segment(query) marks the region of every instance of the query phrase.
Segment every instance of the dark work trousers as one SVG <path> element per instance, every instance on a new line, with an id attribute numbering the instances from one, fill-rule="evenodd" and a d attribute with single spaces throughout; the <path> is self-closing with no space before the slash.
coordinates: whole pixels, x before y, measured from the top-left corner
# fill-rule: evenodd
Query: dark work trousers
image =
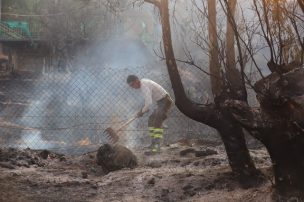
<path id="1" fill-rule="evenodd" d="M 166 95 L 165 97 L 158 101 L 157 102 L 157 107 L 150 116 L 148 121 L 149 133 L 150 137 L 152 138 L 152 142 L 151 146 L 152 152 L 159 152 L 160 150 L 161 139 L 163 138 L 163 134 L 164 130 L 162 125 L 164 121 L 167 117 L 170 109 L 173 103 L 173 102 L 169 95 Z"/>

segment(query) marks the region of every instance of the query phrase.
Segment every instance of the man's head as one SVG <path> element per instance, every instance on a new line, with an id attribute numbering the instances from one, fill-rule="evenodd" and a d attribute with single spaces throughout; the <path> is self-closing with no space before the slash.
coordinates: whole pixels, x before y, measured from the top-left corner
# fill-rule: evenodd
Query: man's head
<path id="1" fill-rule="evenodd" d="M 127 82 L 129 86 L 135 89 L 139 89 L 140 87 L 140 82 L 139 78 L 135 75 L 129 75 L 127 78 Z"/>

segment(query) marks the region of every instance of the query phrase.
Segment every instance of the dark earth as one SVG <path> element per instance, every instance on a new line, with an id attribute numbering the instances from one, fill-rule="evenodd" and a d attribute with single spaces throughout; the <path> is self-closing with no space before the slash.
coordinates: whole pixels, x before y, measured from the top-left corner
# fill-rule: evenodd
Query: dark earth
<path id="1" fill-rule="evenodd" d="M 255 148 L 250 151 L 256 164 L 269 179 L 252 188 L 243 188 L 236 180 L 229 167 L 223 146 L 217 142 L 198 140 L 186 141 L 182 140 L 174 144 L 163 147 L 161 154 L 148 157 L 144 155 L 144 149 L 133 151 L 138 160 L 138 166 L 133 169 L 126 168 L 121 170 L 105 173 L 100 165 L 96 163 L 96 152 L 92 152 L 78 156 L 73 156 L 58 154 L 46 150 L 38 151 L 30 150 L 0 149 L 0 201 L 13 202 L 20 201 L 24 202 L 29 201 L 110 201 L 213 201 L 271 201 L 272 189 L 272 176 L 270 168 L 270 160 L 266 151 L 262 148 Z M 205 153 L 197 157 L 197 153 Z"/>

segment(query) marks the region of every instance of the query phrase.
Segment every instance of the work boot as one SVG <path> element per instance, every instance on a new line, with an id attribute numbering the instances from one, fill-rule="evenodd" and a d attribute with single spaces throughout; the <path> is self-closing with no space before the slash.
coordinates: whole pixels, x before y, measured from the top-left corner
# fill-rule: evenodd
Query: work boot
<path id="1" fill-rule="evenodd" d="M 154 146 L 154 144 L 152 143 L 148 146 L 144 147 L 144 149 L 152 150 L 152 149 Z"/>
<path id="2" fill-rule="evenodd" d="M 149 156 L 156 155 L 157 153 L 150 151 L 146 151 L 145 150 L 144 155 Z"/>
<path id="3" fill-rule="evenodd" d="M 160 151 L 159 151 L 152 149 L 152 150 L 144 152 L 144 155 L 149 156 L 160 154 Z"/>
<path id="4" fill-rule="evenodd" d="M 144 154 L 148 156 L 155 155 L 160 153 L 160 144 L 156 142 L 155 141 L 154 139 L 152 142 L 152 143 L 149 148 L 149 151 L 145 151 Z"/>
<path id="5" fill-rule="evenodd" d="M 160 153 L 160 142 L 156 142 L 154 145 L 153 149 L 152 147 L 152 152 L 159 153 Z"/>

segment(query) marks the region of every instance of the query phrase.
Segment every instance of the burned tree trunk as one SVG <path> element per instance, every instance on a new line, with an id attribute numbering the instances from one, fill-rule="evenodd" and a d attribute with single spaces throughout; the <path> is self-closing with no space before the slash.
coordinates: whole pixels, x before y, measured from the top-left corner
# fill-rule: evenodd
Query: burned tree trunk
<path id="1" fill-rule="evenodd" d="M 287 196 L 300 196 L 303 200 L 304 184 L 304 160 L 303 156 L 304 152 L 304 133 L 290 125 L 290 126 L 284 124 L 280 127 L 276 127 L 269 136 L 268 141 L 265 145 L 269 153 L 272 160 L 273 165 L 273 169 L 275 177 L 276 187 L 280 194 Z"/>
<path id="2" fill-rule="evenodd" d="M 234 103 L 234 110 L 230 104 L 229 109 L 234 111 L 236 119 L 243 124 L 244 127 L 248 130 L 258 139 L 264 144 L 267 149 L 272 161 L 276 188 L 279 193 L 286 196 L 299 196 L 303 198 L 304 188 L 304 160 L 303 156 L 304 152 L 304 134 L 303 130 L 299 125 L 299 124 L 288 121 L 281 118 L 270 117 L 262 112 L 257 113 L 253 110 L 245 103 Z"/>
<path id="3" fill-rule="evenodd" d="M 218 130 L 224 143 L 230 164 L 233 172 L 239 175 L 242 179 L 250 177 L 254 180 L 257 173 L 258 173 L 250 156 L 244 139 L 244 135 L 242 129 L 238 123 L 234 121 L 233 117 L 229 113 L 224 111 L 217 105 L 203 106 L 190 101 L 185 92 L 177 66 L 172 45 L 169 17 L 168 0 L 156 1 L 150 0 L 146 0 L 146 2 L 152 3 L 159 8 L 161 16 L 161 20 L 163 35 L 164 50 L 166 58 L 166 63 L 175 96 L 177 108 L 185 115 L 192 119 L 210 126 Z M 216 75 L 219 79 L 220 75 Z"/>
<path id="4" fill-rule="evenodd" d="M 216 128 L 219 132 L 224 143 L 229 160 L 230 165 L 233 171 L 239 175 L 241 180 L 248 182 L 248 176 L 254 176 L 258 174 L 249 154 L 245 141 L 244 134 L 242 128 L 234 119 L 229 112 L 220 107 L 226 99 L 239 99 L 247 101 L 247 94 L 241 78 L 240 72 L 236 69 L 234 41 L 234 27 L 232 22 L 234 19 L 234 15 L 236 4 L 236 0 L 229 0 L 227 9 L 229 14 L 227 18 L 226 47 L 226 74 L 221 76 L 226 78 L 226 82 L 223 82 L 223 78 L 221 78 L 220 69 L 219 47 L 218 46 L 216 10 L 216 1 L 208 0 L 208 18 L 209 40 L 209 67 L 211 75 L 212 92 L 215 98 L 215 103 L 222 116 L 221 119 L 217 120 L 219 123 Z"/>
<path id="5" fill-rule="evenodd" d="M 222 140 L 224 144 L 227 155 L 229 160 L 229 164 L 231 167 L 233 172 L 236 174 L 237 178 L 244 187 L 254 186 L 257 183 L 259 183 L 259 178 L 257 178 L 260 173 L 256 168 L 249 154 L 248 148 L 247 148 L 242 127 L 240 127 L 238 123 L 231 118 L 228 120 L 226 116 L 224 119 L 220 120 L 220 125 L 217 129 L 219 132 Z"/>
<path id="6" fill-rule="evenodd" d="M 273 167 L 277 186 L 279 191 L 284 194 L 298 192 L 303 194 L 304 190 L 304 156 L 304 102 L 304 71 L 303 67 L 279 76 L 271 75 L 272 79 L 264 80 L 262 88 L 258 82 L 257 87 L 261 92 L 265 92 L 267 94 L 260 94 L 259 97 L 262 110 L 269 115 L 270 121 L 274 122 L 272 131 L 267 130 L 262 132 L 267 137 L 266 140 L 265 145 L 268 150 L 273 162 Z M 265 89 L 265 85 L 270 87 Z"/>
<path id="7" fill-rule="evenodd" d="M 258 98 L 262 107 L 258 111 L 251 108 L 243 102 L 230 101 L 226 102 L 227 108 L 233 113 L 235 118 L 258 139 L 264 144 L 268 151 L 272 160 L 276 186 L 279 193 L 285 196 L 297 196 L 303 199 L 304 187 L 304 126 L 304 69 L 300 68 L 286 74 L 280 76 L 276 73 L 272 74 L 260 81 L 255 86 L 258 91 Z"/>

